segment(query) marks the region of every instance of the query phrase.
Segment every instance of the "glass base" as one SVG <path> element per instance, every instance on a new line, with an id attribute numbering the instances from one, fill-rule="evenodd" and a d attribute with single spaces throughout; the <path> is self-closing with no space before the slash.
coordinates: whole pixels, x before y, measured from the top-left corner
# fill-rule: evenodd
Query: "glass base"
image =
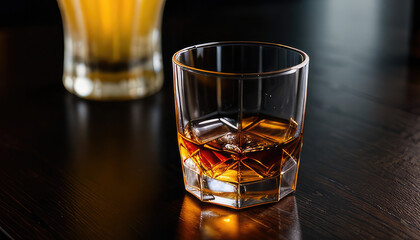
<path id="1" fill-rule="evenodd" d="M 295 191 L 298 166 L 298 161 L 290 157 L 283 162 L 280 175 L 258 181 L 243 183 L 236 183 L 220 181 L 201 173 L 191 158 L 187 158 L 182 165 L 183 169 L 184 181 L 186 190 L 204 202 L 208 202 L 232 208 L 238 209 L 262 204 L 276 202 Z"/>
<path id="2" fill-rule="evenodd" d="M 106 74 L 103 76 L 96 74 L 96 77 L 82 76 L 84 77 L 69 75 L 63 75 L 63 84 L 68 91 L 78 96 L 86 99 L 106 101 L 113 101 L 137 99 L 149 96 L 159 91 L 163 85 L 163 73 L 160 73 L 154 74 L 149 74 L 152 76 L 132 76 L 128 77 L 120 76 L 110 76 Z"/>

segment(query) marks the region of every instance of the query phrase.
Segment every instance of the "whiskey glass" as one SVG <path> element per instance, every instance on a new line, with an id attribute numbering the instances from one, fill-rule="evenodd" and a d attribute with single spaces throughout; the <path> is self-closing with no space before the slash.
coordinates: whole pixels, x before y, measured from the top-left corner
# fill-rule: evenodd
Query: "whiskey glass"
<path id="1" fill-rule="evenodd" d="M 201 200 L 233 208 L 241 208 L 278 201 L 289 194 L 295 192 L 302 144 L 307 86 L 309 57 L 303 51 L 279 44 L 256 42 L 217 42 L 193 46 L 181 50 L 173 55 L 174 86 L 178 142 L 185 186 L 186 190 Z"/>

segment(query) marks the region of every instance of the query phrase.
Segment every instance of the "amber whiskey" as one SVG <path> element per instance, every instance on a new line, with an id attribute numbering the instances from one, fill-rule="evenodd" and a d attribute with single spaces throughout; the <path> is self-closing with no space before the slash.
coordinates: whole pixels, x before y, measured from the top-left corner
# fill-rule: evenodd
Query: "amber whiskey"
<path id="1" fill-rule="evenodd" d="M 243 120 L 238 127 L 230 118 L 212 118 L 188 123 L 183 132 L 178 132 L 178 140 L 185 180 L 187 190 L 202 199 L 206 197 L 221 197 L 239 199 L 251 199 L 253 195 L 272 197 L 275 201 L 281 198 L 280 187 L 285 191 L 283 195 L 295 191 L 297 171 L 302 143 L 302 134 L 297 132 L 298 124 L 292 119 L 287 120 L 262 117 L 252 117 Z"/>

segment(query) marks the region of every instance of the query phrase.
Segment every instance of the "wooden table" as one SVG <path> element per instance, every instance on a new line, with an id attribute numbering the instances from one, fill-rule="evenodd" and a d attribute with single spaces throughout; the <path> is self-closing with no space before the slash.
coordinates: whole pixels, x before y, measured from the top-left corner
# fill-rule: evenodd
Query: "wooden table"
<path id="1" fill-rule="evenodd" d="M 412 1 L 359 0 L 349 1 L 244 1 L 240 3 L 217 1 L 168 0 L 164 16 L 162 35 L 165 76 L 165 88 L 154 96 L 135 101 L 107 103 L 87 101 L 66 93 L 61 83 L 63 48 L 62 31 L 57 12 L 43 17 L 42 11 L 59 11 L 53 1 L 38 14 L 15 16 L 16 21 L 2 22 L 0 30 L 0 237 L 15 239 L 304 239 L 420 239 L 420 76 L 418 60 L 413 57 L 415 46 L 410 47 L 410 40 L 420 22 L 412 22 L 414 5 Z M 255 40 L 283 43 L 305 50 L 311 57 L 304 144 L 299 175 L 297 193 L 277 203 L 238 211 L 201 203 L 184 191 L 179 155 L 177 149 L 171 68 L 171 56 L 176 50 L 194 44 L 218 40 Z"/>

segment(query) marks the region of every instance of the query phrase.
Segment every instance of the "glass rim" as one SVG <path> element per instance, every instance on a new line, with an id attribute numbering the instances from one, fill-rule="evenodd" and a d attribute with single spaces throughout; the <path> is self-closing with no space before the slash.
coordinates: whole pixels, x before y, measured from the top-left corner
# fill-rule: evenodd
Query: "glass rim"
<path id="1" fill-rule="evenodd" d="M 181 49 L 174 54 L 172 58 L 172 62 L 185 70 L 192 72 L 199 73 L 205 75 L 230 77 L 251 78 L 263 77 L 277 75 L 285 75 L 293 73 L 309 64 L 309 57 L 306 53 L 301 50 L 286 45 L 274 43 L 255 41 L 221 41 L 219 42 L 212 42 L 195 45 Z M 282 68 L 278 70 L 258 73 L 235 73 L 214 71 L 197 68 L 186 65 L 177 60 L 177 57 L 181 54 L 190 50 L 206 47 L 211 47 L 222 46 L 224 45 L 249 45 L 270 46 L 274 47 L 283 48 L 299 53 L 303 56 L 303 60 L 298 64 L 286 68 Z"/>

